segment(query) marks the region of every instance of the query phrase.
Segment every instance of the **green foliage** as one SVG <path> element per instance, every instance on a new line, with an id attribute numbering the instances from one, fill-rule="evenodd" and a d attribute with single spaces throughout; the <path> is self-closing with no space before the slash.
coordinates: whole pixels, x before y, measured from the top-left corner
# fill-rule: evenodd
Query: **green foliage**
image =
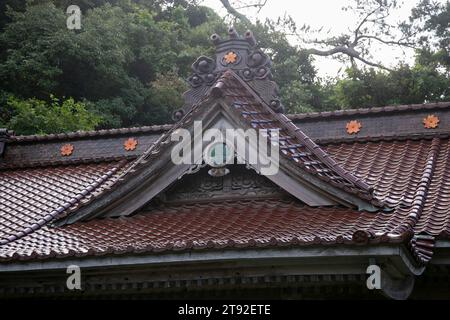
<path id="1" fill-rule="evenodd" d="M 64 58 L 64 48 L 71 44 L 70 35 L 65 27 L 65 18 L 63 13 L 52 5 L 37 5 L 24 12 L 9 11 L 12 22 L 6 26 L 4 31 L 0 36 L 1 59 L 0 64 L 0 79 L 3 89 L 30 97 L 36 96 L 41 97 L 47 96 L 57 89 L 58 78 L 62 73 L 60 58 Z"/>
<path id="2" fill-rule="evenodd" d="M 210 36 L 211 30 L 226 30 L 221 20 L 211 9 L 191 4 L 187 1 L 164 1 L 150 2 L 126 0 L 109 1 L 85 0 L 79 3 L 83 11 L 82 30 L 68 30 L 65 25 L 66 21 L 65 9 L 69 2 L 63 0 L 55 1 L 38 0 L 28 3 L 23 10 L 8 12 L 11 20 L 0 35 L 0 81 L 4 90 L 19 97 L 46 100 L 51 93 L 58 97 L 70 96 L 79 101 L 84 101 L 89 108 L 102 116 L 103 121 L 99 128 L 166 123 L 170 121 L 172 109 L 182 107 L 181 94 L 185 89 L 180 86 L 180 77 L 188 77 L 191 63 L 200 55 L 211 51 Z"/>
<path id="3" fill-rule="evenodd" d="M 385 104 L 392 95 L 392 92 L 388 77 L 386 73 L 378 71 L 378 72 L 373 69 L 365 70 L 362 71 L 353 69 L 347 69 L 347 78 L 342 79 L 337 82 L 334 89 L 333 95 L 331 99 L 341 108 L 351 108 L 364 107 L 379 106 Z"/>
<path id="4" fill-rule="evenodd" d="M 184 101 L 182 95 L 188 88 L 184 80 L 179 77 L 175 72 L 169 72 L 164 74 L 158 74 L 155 80 L 151 84 L 151 94 L 149 98 L 150 105 L 160 106 L 160 112 L 147 114 L 148 119 L 144 122 L 163 123 L 169 116 L 170 118 L 172 114 L 177 108 L 177 106 L 183 105 Z"/>
<path id="5" fill-rule="evenodd" d="M 81 30 L 67 30 L 65 9 L 73 2 L 69 0 L 5 0 L 0 6 L 0 126 L 6 125 L 20 133 L 45 133 L 83 129 L 121 127 L 169 123 L 172 112 L 183 104 L 182 93 L 187 89 L 184 80 L 191 71 L 190 66 L 199 55 L 214 55 L 209 36 L 214 32 L 226 37 L 227 24 L 212 9 L 198 5 L 195 0 L 158 0 L 154 1 L 132 0 L 76 0 L 83 13 Z M 275 80 L 279 86 L 283 102 L 289 113 L 328 110 L 338 108 L 377 106 L 389 104 L 412 103 L 450 99 L 448 39 L 449 4 L 437 5 L 427 0 L 422 0 L 410 16 L 415 21 L 424 21 L 418 28 L 428 32 L 429 38 L 423 38 L 414 66 L 400 65 L 392 72 L 369 69 L 349 69 L 346 76 L 341 79 L 325 81 L 318 79 L 313 59 L 300 47 L 292 45 L 276 23 L 258 21 L 251 27 L 262 49 L 272 58 Z M 249 27 L 244 24 L 236 24 L 238 30 L 241 34 Z M 73 97 L 66 101 L 61 97 Z M 55 102 L 58 96 L 62 102 Z"/>
<path id="6" fill-rule="evenodd" d="M 417 64 L 412 67 L 405 65 L 399 65 L 398 68 L 389 73 L 384 71 L 348 69 L 346 78 L 337 81 L 330 99 L 337 108 L 344 108 L 373 107 L 395 104 L 403 104 L 420 103 L 430 101 L 446 101 L 450 100 L 450 78 L 432 66 Z"/>
<path id="7" fill-rule="evenodd" d="M 52 96 L 50 98 L 51 102 L 49 103 L 34 98 L 22 100 L 10 95 L 7 101 L 7 105 L 12 115 L 7 125 L 18 134 L 34 134 L 36 133 L 43 134 L 65 132 L 80 130 L 93 130 L 100 122 L 100 118 L 87 110 L 85 104 L 75 101 L 71 98 L 62 101 Z"/>
<path id="8" fill-rule="evenodd" d="M 297 80 L 292 82 L 288 85 L 284 86 L 281 92 L 283 99 L 283 103 L 288 113 L 298 113 L 313 112 L 314 108 L 311 104 L 313 94 L 308 85 L 306 85 Z"/>

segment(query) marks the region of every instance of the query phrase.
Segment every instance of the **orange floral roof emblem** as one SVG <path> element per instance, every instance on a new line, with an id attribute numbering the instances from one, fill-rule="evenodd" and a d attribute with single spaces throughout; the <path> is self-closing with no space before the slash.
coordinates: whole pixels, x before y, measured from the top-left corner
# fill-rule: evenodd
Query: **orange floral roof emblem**
<path id="1" fill-rule="evenodd" d="M 347 133 L 350 134 L 355 134 L 359 132 L 362 126 L 363 125 L 359 122 L 355 120 L 351 120 L 353 121 L 349 121 L 346 125 Z"/>
<path id="2" fill-rule="evenodd" d="M 432 129 L 438 127 L 439 122 L 439 118 L 435 115 L 428 115 L 427 117 L 423 119 L 423 123 L 425 128 L 430 129 Z"/>
<path id="3" fill-rule="evenodd" d="M 236 62 L 237 60 L 237 54 L 235 52 L 231 51 L 229 52 L 225 55 L 223 59 L 224 59 L 224 61 L 228 64 L 232 64 Z"/>
<path id="4" fill-rule="evenodd" d="M 64 144 L 60 149 L 60 154 L 63 156 L 69 156 L 73 153 L 74 147 L 72 144 Z"/>
<path id="5" fill-rule="evenodd" d="M 124 143 L 124 147 L 126 151 L 130 151 L 135 150 L 138 143 L 138 141 L 137 140 L 133 138 L 128 138 Z"/>

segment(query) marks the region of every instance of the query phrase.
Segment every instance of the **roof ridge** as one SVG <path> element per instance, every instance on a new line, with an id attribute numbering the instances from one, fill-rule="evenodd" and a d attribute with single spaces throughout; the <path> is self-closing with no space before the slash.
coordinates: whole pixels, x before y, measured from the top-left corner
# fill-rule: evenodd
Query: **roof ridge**
<path id="1" fill-rule="evenodd" d="M 194 104 L 190 110 L 184 114 L 180 120 L 161 135 L 135 160 L 123 171 L 112 179 L 109 188 L 90 200 L 88 203 L 116 187 L 123 184 L 127 180 L 126 177 L 135 176 L 140 168 L 151 160 L 151 159 L 160 155 L 160 149 L 170 143 L 170 137 L 171 133 L 192 120 L 194 115 L 201 111 L 205 102 L 220 97 L 227 99 L 227 94 L 231 97 L 239 97 L 239 93 L 233 92 L 236 88 L 243 88 L 249 95 L 246 99 L 250 97 L 278 122 L 280 127 L 286 130 L 287 134 L 300 142 L 304 149 L 314 157 L 305 159 L 297 159 L 296 163 L 307 173 L 333 187 L 345 192 L 350 195 L 356 198 L 352 200 L 345 199 L 354 205 L 357 205 L 351 201 L 362 201 L 365 205 L 358 204 L 357 206 L 366 210 L 375 210 L 376 207 L 383 207 L 384 203 L 373 194 L 373 188 L 363 180 L 341 166 L 317 144 L 310 138 L 286 116 L 273 110 L 270 106 L 259 97 L 258 93 L 237 74 L 233 70 L 227 69 L 222 74 L 198 102 Z M 228 81 L 232 79 L 237 81 L 234 86 Z M 236 104 L 235 100 L 233 104 L 236 108 L 231 108 L 231 110 L 237 110 Z M 59 218 L 66 218 L 72 211 L 61 217 Z M 314 164 L 306 164 L 306 162 L 318 162 Z M 288 142 L 288 147 L 292 142 Z M 319 168 L 321 164 L 324 168 Z M 327 169 L 329 173 L 323 171 Z M 368 204 L 374 207 L 366 206 Z M 231 89 L 230 93 L 226 92 Z"/>
<path id="2" fill-rule="evenodd" d="M 421 263 L 425 263 L 429 261 L 433 254 L 432 249 L 433 245 L 429 246 L 434 242 L 434 237 L 430 235 L 415 234 L 414 229 L 422 214 L 424 205 L 427 199 L 429 186 L 432 180 L 436 163 L 440 149 L 441 141 L 439 137 L 435 137 L 432 141 L 430 149 L 427 155 L 426 161 L 423 172 L 415 193 L 412 207 L 409 212 L 404 223 L 397 227 L 400 233 L 407 233 L 412 235 L 412 237 L 409 241 L 409 244 L 415 256 Z"/>
<path id="3" fill-rule="evenodd" d="M 356 115 L 369 114 L 410 111 L 420 111 L 429 109 L 440 108 L 446 108 L 450 107 L 450 101 L 444 101 L 440 102 L 433 102 L 418 104 L 390 105 L 379 107 L 358 108 L 317 112 L 312 112 L 293 114 L 288 114 L 287 117 L 293 120 L 297 120 L 319 118 L 339 117 Z"/>
<path id="4" fill-rule="evenodd" d="M 16 136 L 12 135 L 9 138 L 11 142 L 29 142 L 38 141 L 61 140 L 70 139 L 98 137 L 105 136 L 127 134 L 140 133 L 155 132 L 166 131 L 170 129 L 174 124 L 163 124 L 161 125 L 155 125 L 136 127 L 132 127 L 116 128 L 84 131 L 82 130 L 70 132 L 54 134 L 45 134 L 41 135 L 37 134 L 33 135 L 20 135 Z"/>
<path id="5" fill-rule="evenodd" d="M 170 130 L 175 124 L 166 124 L 132 127 L 113 128 L 109 129 L 91 130 L 86 131 L 81 130 L 63 133 L 51 134 L 47 134 L 19 135 L 15 136 L 10 133 L 9 142 L 27 142 L 44 141 L 59 140 L 97 137 L 115 135 L 139 133 L 158 132 Z M 437 108 L 445 108 L 450 107 L 450 102 L 436 102 L 434 103 L 413 104 L 405 105 L 391 105 L 380 107 L 363 108 L 339 110 L 318 112 L 313 112 L 290 114 L 284 115 L 291 120 L 298 120 L 319 118 L 340 117 L 365 114 L 377 114 L 387 112 L 418 111 Z"/>
<path id="6" fill-rule="evenodd" d="M 426 163 L 419 183 L 414 198 L 412 211 L 409 212 L 408 217 L 408 224 L 412 229 L 420 218 L 423 208 L 423 206 L 426 200 L 428 192 L 428 188 L 431 182 L 433 175 L 438 155 L 440 148 L 440 138 L 436 137 L 437 138 L 433 138 L 430 149 L 427 155 Z"/>
<path id="7" fill-rule="evenodd" d="M 347 138 L 320 138 L 313 140 L 318 144 L 322 146 L 324 145 L 343 144 L 365 143 L 369 142 L 390 141 L 421 140 L 431 140 L 435 138 L 448 139 L 450 136 L 450 128 L 448 132 L 434 132 L 424 133 L 408 134 L 404 134 L 392 136 L 382 136 L 384 135 L 376 136 L 366 136 Z"/>

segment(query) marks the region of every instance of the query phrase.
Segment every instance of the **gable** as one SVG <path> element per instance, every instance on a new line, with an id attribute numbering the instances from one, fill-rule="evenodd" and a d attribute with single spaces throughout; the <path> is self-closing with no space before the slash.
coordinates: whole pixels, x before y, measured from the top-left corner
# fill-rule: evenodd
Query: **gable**
<path id="1" fill-rule="evenodd" d="M 7 137 L 5 151 L 0 159 L 0 259 L 6 260 L 95 255 L 149 253 L 178 250 L 234 248 L 240 246 L 247 248 L 270 246 L 276 248 L 286 245 L 350 245 L 395 244 L 408 250 L 414 265 L 421 266 L 433 257 L 435 239 L 449 237 L 448 174 L 450 156 L 448 140 L 448 104 L 391 108 L 305 116 L 284 116 L 270 72 L 270 62 L 264 57 L 257 63 L 250 62 L 258 52 L 253 46 L 249 47 L 235 39 L 222 45 L 212 68 L 203 68 L 202 58 L 197 62 L 181 116 L 174 125 L 151 128 L 135 128 L 40 137 Z M 279 131 L 276 139 L 270 134 L 269 145 L 279 145 L 279 169 L 277 174 L 264 176 L 258 163 L 227 164 L 228 175 L 210 176 L 208 163 L 175 164 L 170 156 L 176 142 L 171 139 L 174 132 L 185 130 L 191 134 L 190 142 L 203 135 L 204 131 L 213 128 L 221 130 L 231 129 Z M 431 110 L 441 118 L 439 128 L 415 128 Z M 238 45 L 239 63 L 225 66 L 220 58 L 231 49 L 228 45 Z M 362 123 L 361 131 L 350 135 L 344 128 L 357 115 Z M 62 144 L 72 143 L 76 152 L 68 157 L 58 153 Z M 124 148 L 124 141 L 131 138 L 140 142 L 132 152 Z M 199 134 L 195 135 L 195 121 L 202 121 L 203 127 Z M 315 134 L 321 140 L 318 145 L 305 131 Z M 318 131 L 327 130 L 328 137 L 336 136 L 331 142 Z M 401 122 L 411 119 L 402 129 L 394 130 Z M 377 122 L 383 123 L 382 131 L 377 131 Z M 206 147 L 210 141 L 202 141 L 201 146 Z M 256 74 L 261 66 L 262 75 Z"/>
<path id="2" fill-rule="evenodd" d="M 246 94 L 241 94 L 239 105 L 229 100 L 229 93 L 224 91 L 225 95 L 218 95 L 217 90 L 211 90 L 211 95 L 206 96 L 204 102 L 194 108 L 170 130 L 159 138 L 156 142 L 119 177 L 114 181 L 110 181 L 111 186 L 88 203 L 78 207 L 69 214 L 59 220 L 58 224 L 65 223 L 72 223 L 78 220 L 83 220 L 106 215 L 111 216 L 128 215 L 132 214 L 144 206 L 187 172 L 199 165 L 194 163 L 188 164 L 174 164 L 170 153 L 176 143 L 172 139 L 172 134 L 183 129 L 192 133 L 191 138 L 194 147 L 196 138 L 195 125 L 195 120 L 202 120 L 204 130 L 212 128 L 226 130 L 231 128 L 248 129 L 254 128 L 263 123 L 266 129 L 268 121 L 264 120 L 245 119 L 247 114 L 255 111 L 242 111 L 243 99 L 244 95 L 254 108 L 264 108 L 263 104 L 255 99 L 250 90 L 244 86 Z M 266 177 L 293 196 L 311 206 L 327 206 L 341 204 L 350 207 L 357 207 L 372 211 L 372 205 L 363 197 L 355 196 L 353 189 L 362 192 L 359 181 L 334 162 L 332 167 L 322 161 L 327 155 L 317 146 L 309 140 L 302 140 L 293 134 L 289 135 L 289 130 L 276 118 L 270 122 L 276 123 L 277 129 L 281 128 L 283 133 L 280 137 L 281 153 L 285 155 L 280 162 L 278 173 Z M 235 86 L 241 84 L 234 74 L 228 73 L 219 79 L 217 83 L 222 83 L 223 91 L 227 89 L 229 85 Z M 300 160 L 295 156 L 300 148 L 305 156 Z M 248 164 L 258 172 L 262 171 L 261 166 Z M 366 190 L 366 198 L 370 199 L 370 193 Z M 203 141 L 203 148 L 207 145 L 208 141 Z M 317 155 L 320 150 L 321 159 Z M 353 179 L 352 183 L 349 178 Z"/>

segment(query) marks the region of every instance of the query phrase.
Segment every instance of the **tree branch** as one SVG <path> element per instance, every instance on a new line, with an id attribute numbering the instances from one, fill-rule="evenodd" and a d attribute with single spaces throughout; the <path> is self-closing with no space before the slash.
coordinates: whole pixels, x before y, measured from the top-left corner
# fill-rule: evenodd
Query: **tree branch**
<path id="1" fill-rule="evenodd" d="M 354 57 L 354 58 L 359 60 L 364 63 L 371 66 L 382 69 L 388 71 L 393 72 L 391 71 L 395 71 L 394 70 L 384 66 L 378 63 L 375 63 L 367 60 L 359 56 Z"/>
<path id="2" fill-rule="evenodd" d="M 250 8 L 258 8 L 257 12 L 258 14 L 261 10 L 266 4 L 268 0 L 263 0 L 265 1 L 259 1 L 258 3 L 248 4 L 234 8 L 237 10 L 245 9 Z"/>
<path id="3" fill-rule="evenodd" d="M 362 39 L 373 39 L 382 43 L 389 45 L 395 45 L 408 47 L 413 49 L 417 48 L 414 45 L 416 44 L 412 42 L 403 42 L 400 40 L 396 41 L 390 40 L 384 40 L 376 36 L 368 35 L 362 35 L 358 37 L 358 41 Z"/>
<path id="4" fill-rule="evenodd" d="M 229 14 L 230 14 L 236 18 L 247 24 L 251 24 L 250 20 L 244 15 L 239 12 L 230 4 L 229 0 L 220 0 L 220 1 Z"/>
<path id="5" fill-rule="evenodd" d="M 378 0 L 367 0 L 360 3 L 354 10 L 359 12 L 358 16 L 359 20 L 354 30 L 349 30 L 349 34 L 343 34 L 339 36 L 323 39 L 308 40 L 300 35 L 295 28 L 289 29 L 293 34 L 285 33 L 285 35 L 295 35 L 305 44 L 323 46 L 328 49 L 312 48 L 305 51 L 308 54 L 323 56 L 332 56 L 336 54 L 341 54 L 348 57 L 353 66 L 356 60 L 370 66 L 390 71 L 393 71 L 379 63 L 371 61 L 373 58 L 368 56 L 371 39 L 385 45 L 395 45 L 404 48 L 415 48 L 415 44 L 408 40 L 411 39 L 403 31 L 403 36 L 394 38 L 390 30 L 395 27 L 390 25 L 385 21 L 391 14 L 390 9 L 396 6 L 388 1 Z M 251 24 L 248 18 L 237 10 L 241 9 L 234 7 L 230 4 L 230 0 L 219 0 L 230 15 L 231 15 L 245 23 Z M 258 4 L 250 4 L 248 0 L 244 7 L 260 6 L 260 10 L 265 5 L 267 0 L 259 0 Z M 306 34 L 311 33 L 309 26 L 303 26 L 300 30 Z"/>
<path id="6" fill-rule="evenodd" d="M 321 56 L 330 56 L 339 53 L 344 54 L 348 56 L 352 59 L 357 59 L 366 64 L 375 67 L 389 71 L 394 71 L 378 63 L 373 62 L 369 61 L 364 58 L 362 58 L 358 52 L 354 49 L 351 47 L 342 46 L 338 46 L 328 50 L 320 50 L 313 48 L 305 50 L 307 54 L 311 54 Z"/>
<path id="7" fill-rule="evenodd" d="M 356 44 L 359 32 L 362 26 L 367 22 L 368 18 L 372 15 L 382 7 L 381 3 L 380 5 L 366 15 L 360 22 L 354 32 L 355 38 L 354 42 Z"/>

